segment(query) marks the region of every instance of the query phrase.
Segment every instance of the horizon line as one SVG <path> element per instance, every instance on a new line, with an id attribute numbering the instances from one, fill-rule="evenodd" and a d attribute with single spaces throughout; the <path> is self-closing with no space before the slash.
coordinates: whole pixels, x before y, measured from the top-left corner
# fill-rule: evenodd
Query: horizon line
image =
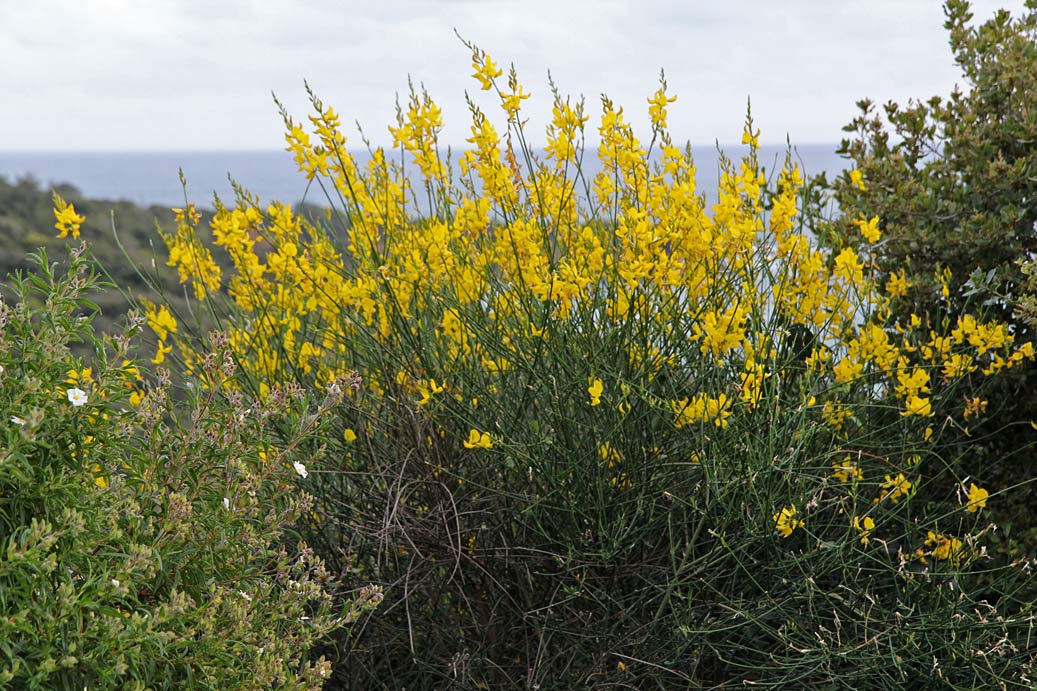
<path id="1" fill-rule="evenodd" d="M 7 155 L 93 155 L 103 154 L 107 155 L 130 154 L 258 154 L 291 153 L 287 150 L 279 148 L 198 148 L 140 149 L 136 148 L 118 149 L 93 148 L 89 149 L 42 149 L 28 148 L 4 149 L 0 148 L 0 157 Z M 790 148 L 828 146 L 833 147 L 833 152 L 840 145 L 840 141 L 817 141 L 793 143 L 785 142 L 764 142 L 759 143 L 759 148 Z M 715 142 L 708 144 L 691 144 L 693 150 L 705 147 L 727 149 L 743 148 L 747 146 L 738 141 L 730 142 Z M 349 153 L 368 153 L 368 149 L 364 147 L 346 147 Z M 459 151 L 470 149 L 470 145 L 463 147 L 447 145 L 442 150 Z M 588 143 L 586 150 L 591 151 L 598 147 Z M 386 151 L 398 151 L 398 148 L 381 148 Z"/>

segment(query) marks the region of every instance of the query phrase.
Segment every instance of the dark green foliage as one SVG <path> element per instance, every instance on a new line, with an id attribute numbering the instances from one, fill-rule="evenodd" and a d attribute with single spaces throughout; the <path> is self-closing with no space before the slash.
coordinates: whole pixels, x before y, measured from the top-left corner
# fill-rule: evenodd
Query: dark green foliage
<path id="1" fill-rule="evenodd" d="M 828 427 L 768 387 L 765 406 L 723 428 L 674 429 L 670 412 L 652 403 L 673 398 L 690 387 L 677 367 L 656 378 L 622 364 L 624 339 L 592 329 L 556 332 L 542 353 L 524 352 L 497 382 L 500 396 L 479 396 L 479 416 L 493 415 L 502 440 L 489 450 L 463 448 L 472 408 L 448 396 L 417 410 L 401 388 L 390 386 L 377 417 L 358 416 L 352 409 L 342 425 L 360 432 L 356 441 L 340 444 L 339 473 L 326 475 L 318 490 L 318 513 L 326 518 L 309 542 L 337 569 L 352 566 L 359 580 L 384 583 L 387 597 L 378 615 L 345 644 L 331 687 L 350 690 L 588 688 L 704 689 L 709 688 L 830 689 L 975 688 L 1026 673 L 1032 653 L 1023 642 L 1033 621 L 1017 590 L 1031 578 L 1020 569 L 998 571 L 996 585 L 986 584 L 987 563 L 911 562 L 928 529 L 961 534 L 982 529 L 985 520 L 955 510 L 953 488 L 946 502 L 871 505 L 871 495 L 887 468 L 885 461 L 869 466 L 859 499 L 831 477 L 831 462 L 842 457 Z M 900 414 L 863 402 L 853 408 L 862 428 L 846 448 L 867 448 L 875 460 L 926 451 L 902 448 Z M 789 497 L 804 497 L 799 509 L 810 514 L 806 528 L 783 541 L 775 532 L 771 510 Z M 628 395 L 612 385 L 601 407 L 588 408 L 584 357 L 606 381 L 636 381 Z M 884 537 L 865 546 L 846 525 L 855 511 L 875 516 Z M 951 475 L 933 453 L 921 471 L 925 495 Z M 1001 650 L 992 672 L 977 651 L 1002 639 L 1021 647 Z M 452 381 L 467 391 L 485 372 L 475 368 L 456 371 Z M 628 485 L 617 477 L 603 444 L 615 449 Z M 336 566 L 334 554 L 346 548 L 357 559 Z M 816 375 L 804 375 L 804 387 L 817 386 Z M 693 345 L 678 356 L 695 358 Z M 387 358 L 387 372 L 401 364 Z"/>
<path id="2" fill-rule="evenodd" d="M 811 220 L 822 242 L 836 247 L 867 245 L 853 221 L 878 215 L 883 238 L 871 248 L 876 278 L 885 283 L 891 272 L 906 266 L 911 287 L 906 296 L 893 300 L 893 313 L 905 320 L 911 312 L 954 321 L 970 305 L 985 303 L 994 315 L 1012 324 L 1018 344 L 1034 338 L 1034 326 L 1017 313 L 1018 299 L 1025 296 L 1027 285 L 1021 262 L 1034 258 L 1037 240 L 1037 2 L 1029 0 L 1022 15 L 1014 18 L 1005 10 L 981 24 L 974 22 L 967 0 L 950 0 L 945 6 L 951 49 L 965 81 L 949 95 L 901 105 L 891 102 L 879 110 L 870 99 L 859 102 L 860 114 L 845 129 L 853 135 L 839 149 L 862 174 L 863 188 L 852 183 L 848 172 L 830 185 L 822 178 L 812 182 L 831 191 L 840 211 L 833 220 L 824 219 L 816 199 Z M 961 459 L 962 474 L 978 475 L 989 484 L 1004 487 L 1027 483 L 1027 491 L 1014 493 L 1015 508 L 1002 505 L 996 511 L 1004 526 L 1034 530 L 1029 511 L 1037 497 L 1034 491 L 1034 432 L 1029 423 L 1037 418 L 1037 369 L 1032 364 L 1007 373 L 990 394 L 989 422 L 970 428 L 969 454 Z M 950 270 L 949 295 L 942 297 L 940 272 Z"/>

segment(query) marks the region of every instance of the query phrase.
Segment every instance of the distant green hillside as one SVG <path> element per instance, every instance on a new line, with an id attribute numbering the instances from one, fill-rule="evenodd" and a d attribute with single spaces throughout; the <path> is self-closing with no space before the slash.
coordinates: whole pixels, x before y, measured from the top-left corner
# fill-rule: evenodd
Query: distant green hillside
<path id="1" fill-rule="evenodd" d="M 74 203 L 77 212 L 87 218 L 81 229 L 81 238 L 90 244 L 94 255 L 120 289 L 110 289 L 96 298 L 102 312 L 96 317 L 97 326 L 106 332 L 123 317 L 130 305 L 122 292 L 134 297 L 147 296 L 156 298 L 141 279 L 134 267 L 146 269 L 155 275 L 164 292 L 177 304 L 187 304 L 182 300 L 183 289 L 174 270 L 165 266 L 166 248 L 156 230 L 156 223 L 173 228 L 173 215 L 169 209 L 161 206 L 140 207 L 129 202 L 85 199 L 79 190 L 69 185 L 59 185 L 54 189 L 69 202 Z M 65 244 L 77 241 L 57 238 L 51 188 L 44 188 L 32 177 L 11 182 L 0 176 L 0 285 L 6 289 L 8 275 L 26 267 L 27 253 L 43 247 L 52 261 L 65 262 Z M 113 222 L 122 244 L 130 258 L 126 258 L 118 246 L 113 230 Z"/>

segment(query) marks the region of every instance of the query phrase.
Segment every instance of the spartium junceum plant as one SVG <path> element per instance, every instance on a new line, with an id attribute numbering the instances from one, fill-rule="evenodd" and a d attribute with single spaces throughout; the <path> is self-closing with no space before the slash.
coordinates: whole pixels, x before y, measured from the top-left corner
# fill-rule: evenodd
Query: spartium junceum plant
<path id="1" fill-rule="evenodd" d="M 308 126 L 285 115 L 288 146 L 303 173 L 325 192 L 331 208 L 324 219 L 306 220 L 281 203 L 264 207 L 244 192 L 233 209 L 220 204 L 211 224 L 213 242 L 234 264 L 229 277 L 220 276 L 187 211 L 167 238 L 172 262 L 225 324 L 246 386 L 262 397 L 277 384 L 327 385 L 351 369 L 365 381 L 311 473 L 319 499 L 310 542 L 354 579 L 384 584 L 386 601 L 360 634 L 343 642 L 336 689 L 657 688 L 963 688 L 1013 686 L 1033 676 L 1030 605 L 1012 599 L 1028 564 L 985 574 L 986 504 L 1010 489 L 951 474 L 941 436 L 985 414 L 974 372 L 992 376 L 1034 356 L 1004 326 L 971 312 L 953 324 L 927 313 L 894 324 L 886 318 L 888 301 L 905 287 L 897 275 L 881 286 L 870 279 L 868 252 L 819 252 L 796 224 L 801 173 L 790 161 L 767 181 L 758 160 L 758 132 L 747 119 L 740 162 L 723 160 L 717 203 L 706 209 L 690 151 L 674 145 L 668 132 L 666 83 L 647 102 L 652 125 L 647 144 L 636 136 L 622 109 L 602 97 L 595 175 L 586 171 L 586 105 L 555 94 L 544 150 L 533 149 L 521 105 L 526 96 L 513 68 L 506 76 L 483 51 L 471 46 L 476 82 L 504 110 L 499 124 L 471 97 L 471 146 L 454 162 L 443 157 L 440 110 L 426 92 L 413 92 L 390 129 L 394 150 L 373 149 L 361 166 L 340 129 L 338 115 L 314 96 Z M 164 346 L 193 364 L 202 354 L 160 306 L 149 313 Z M 879 221 L 868 220 L 860 231 L 879 242 Z"/>

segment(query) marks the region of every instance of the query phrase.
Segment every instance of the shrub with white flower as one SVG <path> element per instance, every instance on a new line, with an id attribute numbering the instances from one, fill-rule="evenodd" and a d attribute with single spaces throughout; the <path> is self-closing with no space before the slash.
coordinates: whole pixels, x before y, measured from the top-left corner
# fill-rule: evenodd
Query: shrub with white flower
<path id="1" fill-rule="evenodd" d="M 318 556 L 302 542 L 286 542 L 282 536 L 309 511 L 313 500 L 300 491 L 284 491 L 294 460 L 315 458 L 319 427 L 332 411 L 303 397 L 280 396 L 278 408 L 231 388 L 225 346 L 214 347 L 213 366 L 193 375 L 196 386 L 169 396 L 173 372 L 150 369 L 136 358 L 135 320 L 113 338 L 97 336 L 89 319 L 77 318 L 100 276 L 85 248 L 68 250 L 68 273 L 58 274 L 42 250 L 32 256 L 33 274 L 11 276 L 5 285 L 18 308 L 0 303 L 0 410 L 9 421 L 0 431 L 0 689 L 113 691 L 126 688 L 191 688 L 200 691 L 243 691 L 278 688 L 320 691 L 330 663 L 313 652 L 324 637 L 348 624 L 331 602 L 339 587 Z M 279 429 L 241 422 L 251 409 L 264 421 L 276 417 Z M 363 613 L 377 605 L 377 597 L 354 603 Z M 72 345 L 86 344 L 92 355 L 76 356 Z M 148 389 L 135 406 L 129 399 L 139 387 Z M 253 450 L 268 449 L 277 466 Z"/>

